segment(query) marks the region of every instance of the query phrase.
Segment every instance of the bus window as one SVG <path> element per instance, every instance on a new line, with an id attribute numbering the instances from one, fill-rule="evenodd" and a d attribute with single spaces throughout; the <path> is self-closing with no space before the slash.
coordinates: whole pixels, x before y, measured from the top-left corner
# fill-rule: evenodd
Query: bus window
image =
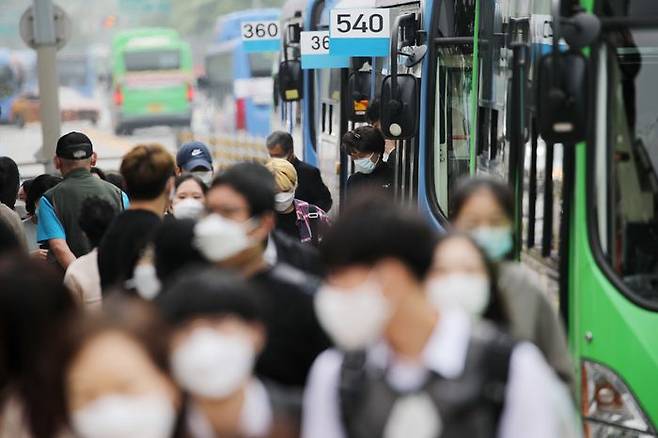
<path id="1" fill-rule="evenodd" d="M 271 53 L 248 53 L 249 63 L 252 77 L 271 77 L 276 55 Z"/>
<path id="2" fill-rule="evenodd" d="M 165 70 L 174 70 L 180 68 L 180 51 L 176 50 L 161 50 L 157 51 L 134 51 L 126 52 L 124 56 L 124 62 L 126 71 L 142 71 Z"/>
<path id="3" fill-rule="evenodd" d="M 436 80 L 434 128 L 434 181 L 438 204 L 444 214 L 449 217 L 450 191 L 455 186 L 455 182 L 461 177 L 469 174 L 470 116 L 471 101 L 472 65 L 471 56 L 453 53 L 454 51 L 441 49 L 438 54 Z"/>
<path id="4" fill-rule="evenodd" d="M 658 222 L 657 214 L 658 186 L 658 90 L 655 86 L 655 79 L 658 74 L 658 33 L 654 30 L 622 30 L 608 34 L 607 65 L 609 82 L 608 140 L 607 155 L 603 158 L 597 158 L 597 163 L 608 163 L 603 165 L 597 165 L 597 190 L 607 194 L 599 199 L 598 212 L 599 228 L 599 240 L 611 267 L 627 286 L 635 297 L 655 306 L 658 302 Z M 596 148 L 599 154 L 606 153 L 606 148 Z"/>
<path id="5" fill-rule="evenodd" d="M 84 58 L 80 58 L 78 59 L 67 59 L 62 62 L 58 62 L 57 66 L 60 85 L 64 86 L 75 87 L 85 85 L 87 81 L 87 77 L 88 69 Z"/>

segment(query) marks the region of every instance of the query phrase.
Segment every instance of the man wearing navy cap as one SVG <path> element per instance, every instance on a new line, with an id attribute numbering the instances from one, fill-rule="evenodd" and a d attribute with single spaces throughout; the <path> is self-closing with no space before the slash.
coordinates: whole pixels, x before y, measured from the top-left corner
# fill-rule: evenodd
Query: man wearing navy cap
<path id="1" fill-rule="evenodd" d="M 212 181 L 213 175 L 213 168 L 212 157 L 206 145 L 198 141 L 194 141 L 182 145 L 178 152 L 176 157 L 177 171 L 177 176 L 186 173 L 191 173 L 199 177 L 208 187 Z"/>
<path id="2" fill-rule="evenodd" d="M 96 157 L 91 141 L 85 134 L 78 132 L 71 132 L 58 139 L 54 161 L 56 167 L 65 178 L 62 182 L 45 193 L 38 203 L 38 214 L 37 239 L 41 246 L 45 246 L 63 269 L 78 257 L 86 254 L 91 250 L 90 243 L 79 225 L 79 217 L 83 201 L 89 197 L 95 196 L 108 201 L 118 212 L 128 207 L 128 197 L 115 186 L 91 175 L 90 168 L 96 164 Z"/>

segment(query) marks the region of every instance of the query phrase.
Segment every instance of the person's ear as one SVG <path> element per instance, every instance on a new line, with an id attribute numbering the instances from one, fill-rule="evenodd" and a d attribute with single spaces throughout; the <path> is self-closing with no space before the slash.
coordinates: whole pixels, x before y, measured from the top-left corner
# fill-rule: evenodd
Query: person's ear
<path id="1" fill-rule="evenodd" d="M 167 197 L 171 197 L 171 195 L 173 192 L 175 188 L 175 178 L 174 176 L 170 176 L 168 180 L 166 186 L 165 192 Z"/>
<path id="2" fill-rule="evenodd" d="M 276 216 L 274 212 L 266 212 L 261 217 L 261 227 L 267 236 L 274 230 L 276 224 Z"/>
<path id="3" fill-rule="evenodd" d="M 264 324 L 258 322 L 250 323 L 250 337 L 254 345 L 257 355 L 262 352 L 265 346 L 267 337 L 265 328 Z"/>
<path id="4" fill-rule="evenodd" d="M 275 227 L 275 214 L 272 212 L 268 212 L 262 214 L 258 219 L 258 227 L 252 232 L 252 237 L 259 241 L 264 241 Z"/>
<path id="5" fill-rule="evenodd" d="M 97 158 L 97 153 L 95 152 L 93 152 L 91 156 L 91 166 L 96 166 Z"/>
<path id="6" fill-rule="evenodd" d="M 175 171 L 175 176 L 180 176 L 183 172 L 180 166 L 176 166 Z"/>
<path id="7" fill-rule="evenodd" d="M 62 167 L 62 162 L 60 158 L 56 156 L 55 156 L 53 160 L 54 165 L 56 169 L 61 171 Z"/>

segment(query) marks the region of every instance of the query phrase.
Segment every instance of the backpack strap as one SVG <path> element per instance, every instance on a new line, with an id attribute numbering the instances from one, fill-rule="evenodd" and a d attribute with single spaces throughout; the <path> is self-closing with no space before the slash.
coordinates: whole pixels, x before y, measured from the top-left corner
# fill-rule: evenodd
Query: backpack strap
<path id="1" fill-rule="evenodd" d="M 500 331 L 496 331 L 494 335 L 486 341 L 485 350 L 485 355 L 487 363 L 485 380 L 482 389 L 482 396 L 485 402 L 489 403 L 493 411 L 495 424 L 498 425 L 505 405 L 507 382 L 508 384 L 511 355 L 517 343 L 512 337 Z"/>
<path id="2" fill-rule="evenodd" d="M 319 244 L 318 222 L 319 222 L 320 215 L 318 211 L 318 207 L 310 203 L 309 206 L 307 217 L 309 220 L 309 224 L 311 235 L 311 241 L 313 245 L 317 247 Z"/>
<path id="3" fill-rule="evenodd" d="M 345 353 L 340 372 L 339 389 L 339 397 L 340 413 L 344 429 L 349 432 L 359 401 L 363 386 L 365 383 L 366 371 L 365 367 L 366 361 L 366 351 L 353 352 Z"/>

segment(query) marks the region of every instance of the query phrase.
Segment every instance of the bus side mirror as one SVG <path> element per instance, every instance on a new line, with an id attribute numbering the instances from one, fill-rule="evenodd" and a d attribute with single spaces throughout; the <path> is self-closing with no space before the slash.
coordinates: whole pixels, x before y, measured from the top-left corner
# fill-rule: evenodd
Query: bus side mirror
<path id="1" fill-rule="evenodd" d="M 553 52 L 542 57 L 536 72 L 536 82 L 538 86 L 537 97 L 537 117 L 539 133 L 545 141 L 552 143 L 576 143 L 584 140 L 586 136 L 588 103 L 587 60 L 578 52 L 568 51 L 570 52 Z"/>
<path id="2" fill-rule="evenodd" d="M 414 75 L 408 74 L 398 74 L 394 76 L 388 76 L 383 80 L 381 95 L 381 128 L 386 138 L 397 140 L 406 140 L 416 136 L 418 127 L 419 111 L 419 80 Z"/>
<path id="3" fill-rule="evenodd" d="M 279 94 L 282 102 L 289 102 L 298 101 L 303 98 L 303 73 L 301 67 L 301 62 L 298 60 L 287 60 L 280 63 L 278 76 L 279 90 Z"/>
<path id="4" fill-rule="evenodd" d="M 371 72 L 367 71 L 353 71 L 348 78 L 348 95 L 346 112 L 347 116 L 347 119 L 353 122 L 366 122 L 366 113 L 370 104 L 371 86 Z"/>

